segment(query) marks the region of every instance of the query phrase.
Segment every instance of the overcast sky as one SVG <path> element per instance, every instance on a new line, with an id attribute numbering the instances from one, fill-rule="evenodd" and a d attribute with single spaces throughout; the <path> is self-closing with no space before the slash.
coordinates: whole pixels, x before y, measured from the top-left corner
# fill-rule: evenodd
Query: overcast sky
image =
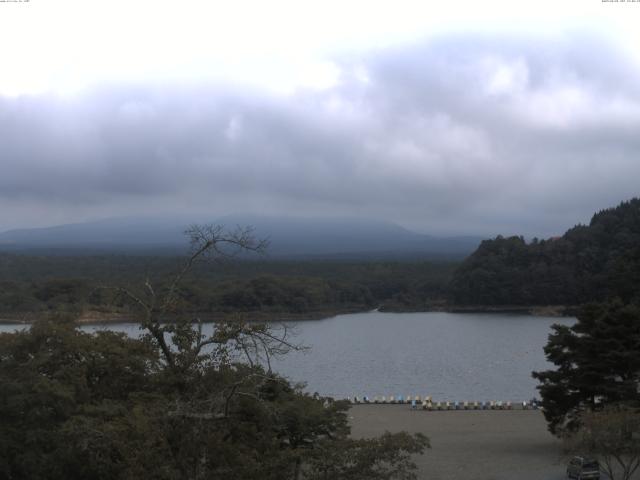
<path id="1" fill-rule="evenodd" d="M 307 216 L 357 216 L 390 220 L 429 234 L 520 234 L 543 237 L 560 234 L 578 222 L 587 222 L 593 212 L 640 194 L 640 6 L 640 2 L 610 3 L 599 0 L 510 2 L 502 1 L 413 2 L 280 1 L 258 2 L 149 2 L 32 0 L 26 3 L 0 2 L 0 230 L 65 223 L 123 215 L 217 215 L 244 213 Z"/>

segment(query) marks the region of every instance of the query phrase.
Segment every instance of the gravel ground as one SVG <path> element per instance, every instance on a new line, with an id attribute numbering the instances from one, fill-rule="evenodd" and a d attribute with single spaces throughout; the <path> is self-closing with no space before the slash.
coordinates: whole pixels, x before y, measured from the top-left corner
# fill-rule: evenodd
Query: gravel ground
<path id="1" fill-rule="evenodd" d="M 430 438 L 432 447 L 424 455 L 416 457 L 420 479 L 439 480 L 465 479 L 480 480 L 500 480 L 507 479 L 530 480 L 564 480 L 567 455 L 563 454 L 561 443 L 548 433 L 542 413 L 536 410 L 489 411 L 435 411 L 412 410 L 406 405 L 354 405 L 349 413 L 353 437 L 367 437 L 379 435 L 385 431 L 396 432 L 404 430 L 411 432 L 422 432 Z"/>

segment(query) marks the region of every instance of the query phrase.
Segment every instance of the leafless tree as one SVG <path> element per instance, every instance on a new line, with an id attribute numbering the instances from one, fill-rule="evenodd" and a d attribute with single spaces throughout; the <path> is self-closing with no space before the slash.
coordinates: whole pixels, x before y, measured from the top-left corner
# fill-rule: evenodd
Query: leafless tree
<path id="1" fill-rule="evenodd" d="M 229 362 L 239 354 L 252 366 L 257 363 L 265 364 L 267 370 L 271 371 L 271 358 L 301 347 L 292 343 L 289 329 L 284 325 L 277 327 L 265 324 L 249 323 L 237 318 L 233 321 L 216 322 L 212 334 L 206 336 L 203 332 L 203 322 L 199 316 L 186 318 L 180 308 L 180 288 L 195 266 L 202 261 L 222 261 L 232 259 L 241 254 L 251 253 L 264 254 L 269 241 L 257 239 L 251 227 L 240 227 L 230 230 L 221 225 L 192 225 L 185 233 L 190 242 L 190 251 L 181 267 L 164 283 L 155 283 L 147 276 L 141 288 L 119 287 L 113 288 L 134 310 L 138 315 L 141 327 L 161 351 L 164 363 L 171 369 L 187 370 L 198 364 L 204 355 L 218 362 Z"/>

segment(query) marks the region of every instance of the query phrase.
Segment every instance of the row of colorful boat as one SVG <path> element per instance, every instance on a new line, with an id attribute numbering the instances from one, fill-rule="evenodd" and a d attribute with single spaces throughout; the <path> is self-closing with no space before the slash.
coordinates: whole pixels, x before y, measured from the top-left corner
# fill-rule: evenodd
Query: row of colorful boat
<path id="1" fill-rule="evenodd" d="M 348 398 L 351 403 L 358 404 L 409 404 L 413 409 L 421 408 L 425 410 L 510 410 L 515 408 L 522 409 L 538 409 L 540 404 L 534 399 L 527 401 L 518 402 L 504 401 L 490 401 L 480 402 L 476 401 L 472 402 L 466 401 L 459 402 L 443 401 L 433 401 L 431 396 L 422 397 L 417 395 L 404 397 L 402 396 L 375 396 L 371 398 L 367 396 Z"/>

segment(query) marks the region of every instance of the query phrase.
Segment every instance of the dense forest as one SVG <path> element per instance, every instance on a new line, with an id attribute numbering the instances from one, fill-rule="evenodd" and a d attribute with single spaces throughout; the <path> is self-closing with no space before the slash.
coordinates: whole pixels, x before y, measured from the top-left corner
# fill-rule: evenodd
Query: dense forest
<path id="1" fill-rule="evenodd" d="M 610 297 L 617 297 L 627 302 L 640 300 L 640 199 L 635 198 L 614 208 L 603 210 L 595 214 L 588 225 L 578 225 L 566 232 L 562 237 L 528 242 L 522 237 L 498 237 L 493 240 L 483 241 L 475 253 L 466 259 L 456 271 L 450 284 L 451 299 L 457 304 L 492 305 L 576 305 L 591 301 L 600 301 Z"/>
<path id="2" fill-rule="evenodd" d="M 399 310 L 425 308 L 442 301 L 447 295 L 446 288 L 457 262 L 400 262 L 278 261 L 256 259 L 229 261 L 215 264 L 205 263 L 195 268 L 192 277 L 182 285 L 180 292 L 184 310 L 201 314 L 218 314 L 245 313 L 275 316 L 287 314 L 303 318 L 380 307 Z M 175 270 L 183 259 L 179 257 L 151 257 L 116 255 L 88 256 L 43 256 L 4 254 L 0 256 L 0 319 L 29 319 L 29 315 L 56 311 L 128 314 L 127 306 L 108 287 L 125 284 L 133 288 L 142 286 L 146 278 L 159 281 Z"/>

